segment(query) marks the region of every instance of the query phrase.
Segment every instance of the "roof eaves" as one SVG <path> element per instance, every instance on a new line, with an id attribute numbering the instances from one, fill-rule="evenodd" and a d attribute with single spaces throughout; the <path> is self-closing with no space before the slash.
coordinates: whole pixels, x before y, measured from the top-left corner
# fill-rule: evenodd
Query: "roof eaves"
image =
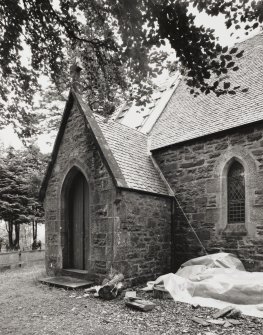
<path id="1" fill-rule="evenodd" d="M 143 194 L 146 194 L 160 197 L 173 198 L 174 196 L 174 194 L 173 194 L 162 192 L 151 190 L 153 191 L 147 190 L 145 190 L 138 187 L 139 188 L 133 187 L 120 187 L 119 189 L 126 191 L 135 192 Z"/>
<path id="2" fill-rule="evenodd" d="M 222 134 L 227 134 L 238 131 L 245 127 L 252 126 L 260 124 L 262 124 L 263 120 L 263 119 L 259 119 L 261 120 L 257 120 L 249 122 L 233 127 L 222 129 L 217 131 L 194 136 L 195 137 L 190 137 L 179 141 L 175 141 L 171 143 L 163 144 L 158 146 L 150 146 L 149 148 L 149 152 L 153 153 L 153 152 L 172 147 L 176 145 L 180 146 L 189 143 L 193 142 L 193 141 L 206 139 L 210 137 L 224 135 Z M 151 141 L 150 144 L 151 145 Z"/>

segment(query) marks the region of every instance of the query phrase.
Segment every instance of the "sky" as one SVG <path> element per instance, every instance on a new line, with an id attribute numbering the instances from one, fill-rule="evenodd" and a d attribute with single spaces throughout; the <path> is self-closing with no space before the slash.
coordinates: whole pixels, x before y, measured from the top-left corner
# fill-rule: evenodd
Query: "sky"
<path id="1" fill-rule="evenodd" d="M 247 38 L 242 31 L 235 32 L 235 30 L 227 30 L 224 25 L 224 21 L 222 16 L 214 17 L 210 17 L 203 13 L 193 12 L 196 16 L 196 24 L 201 25 L 215 29 L 215 35 L 219 37 L 219 42 L 223 45 L 231 45 L 235 43 L 235 42 L 239 42 Z M 0 131 L 0 140 L 4 145 L 5 147 L 12 146 L 18 149 L 22 148 L 22 144 L 10 125 L 4 129 Z M 36 143 L 40 148 L 42 152 L 47 153 L 52 151 L 55 134 L 44 134 L 38 137 Z M 44 77 L 41 78 L 41 84 L 44 91 L 48 84 L 48 79 Z M 25 47 L 24 56 L 26 62 L 26 60 L 28 51 Z M 231 32 L 234 32 L 233 36 L 230 36 Z M 256 30 L 252 35 L 257 34 Z M 236 39 L 238 35 L 241 39 Z M 248 36 L 251 37 L 251 35 Z"/>

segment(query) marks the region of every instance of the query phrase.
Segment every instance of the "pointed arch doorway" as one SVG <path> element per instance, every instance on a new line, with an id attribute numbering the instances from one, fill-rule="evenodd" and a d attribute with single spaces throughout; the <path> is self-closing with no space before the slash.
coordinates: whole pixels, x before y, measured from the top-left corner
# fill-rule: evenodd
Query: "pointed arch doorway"
<path id="1" fill-rule="evenodd" d="M 67 182 L 68 183 L 64 206 L 66 227 L 65 232 L 66 233 L 65 240 L 63 262 L 63 267 L 67 268 L 84 270 L 88 270 L 89 240 L 89 190 L 87 181 L 85 177 L 79 169 L 73 167 Z"/>

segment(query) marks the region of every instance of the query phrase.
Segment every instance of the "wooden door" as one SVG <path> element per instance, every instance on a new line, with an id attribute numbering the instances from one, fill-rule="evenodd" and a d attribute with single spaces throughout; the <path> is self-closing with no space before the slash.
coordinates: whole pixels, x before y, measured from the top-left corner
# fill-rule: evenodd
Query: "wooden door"
<path id="1" fill-rule="evenodd" d="M 69 218 L 69 223 L 70 227 L 69 232 L 69 237 L 70 263 L 72 268 L 79 269 L 85 269 L 88 267 L 86 265 L 88 257 L 89 242 L 88 235 L 88 186 L 85 177 L 79 172 L 75 177 L 72 183 L 69 196 L 69 205 L 70 209 Z"/>

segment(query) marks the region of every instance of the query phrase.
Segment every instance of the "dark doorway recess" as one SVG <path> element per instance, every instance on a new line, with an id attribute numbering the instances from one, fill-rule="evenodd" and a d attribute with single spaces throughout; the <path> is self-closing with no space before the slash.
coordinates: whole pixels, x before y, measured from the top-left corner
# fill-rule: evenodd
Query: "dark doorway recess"
<path id="1" fill-rule="evenodd" d="M 84 270 L 88 270 L 89 239 L 89 199 L 88 184 L 84 175 L 80 171 L 76 171 L 72 179 L 71 179 L 66 198 L 65 210 L 68 236 L 67 237 L 67 249 L 68 260 L 66 266 L 68 268 Z"/>

